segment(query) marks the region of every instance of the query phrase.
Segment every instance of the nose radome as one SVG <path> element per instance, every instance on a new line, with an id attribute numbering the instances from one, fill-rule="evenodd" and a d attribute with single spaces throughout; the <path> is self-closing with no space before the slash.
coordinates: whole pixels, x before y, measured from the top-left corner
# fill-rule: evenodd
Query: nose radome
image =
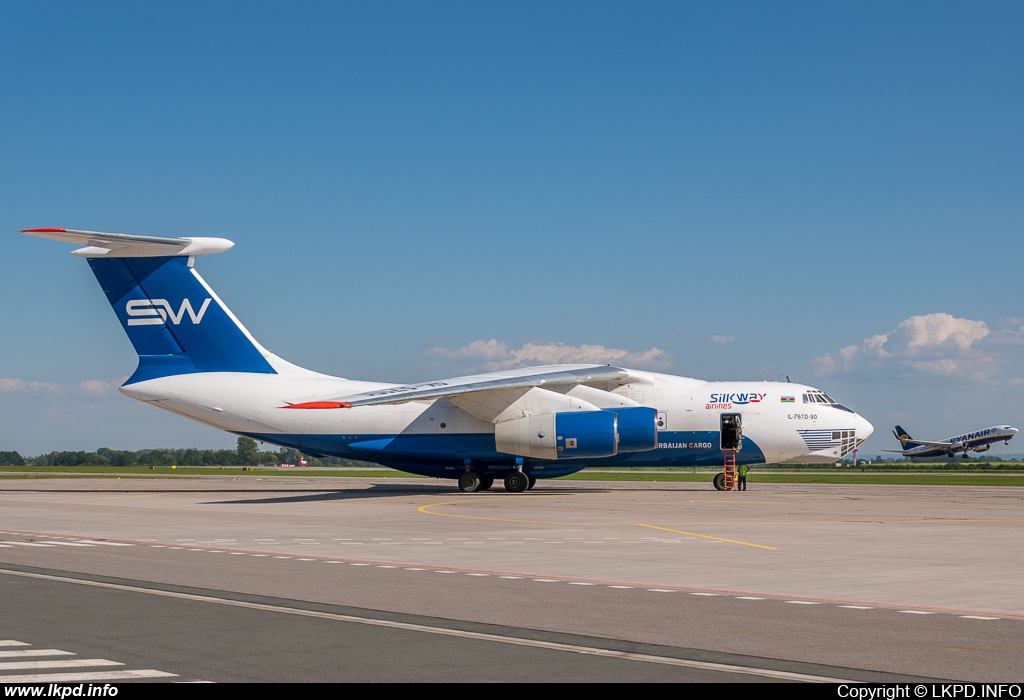
<path id="1" fill-rule="evenodd" d="M 856 413 L 855 427 L 856 425 L 856 437 L 858 441 L 862 441 L 870 437 L 874 430 L 873 425 L 860 415 Z"/>

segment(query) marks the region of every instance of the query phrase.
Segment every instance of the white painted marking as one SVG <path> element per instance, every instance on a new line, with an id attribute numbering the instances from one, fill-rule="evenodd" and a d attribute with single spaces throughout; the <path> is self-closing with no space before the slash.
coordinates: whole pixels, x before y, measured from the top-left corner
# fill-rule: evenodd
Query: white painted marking
<path id="1" fill-rule="evenodd" d="M 990 616 L 968 615 L 961 615 L 960 617 L 967 619 L 988 620 L 996 620 L 1001 619 L 998 617 Z"/>
<path id="2" fill-rule="evenodd" d="M 302 561 L 306 562 L 311 561 L 316 561 L 315 559 L 311 558 L 299 558 L 295 559 L 298 561 Z"/>
<path id="3" fill-rule="evenodd" d="M 454 574 L 458 573 L 458 572 L 450 570 L 435 570 L 434 573 L 445 574 Z"/>
<path id="4" fill-rule="evenodd" d="M 649 588 L 645 590 L 647 590 L 653 592 L 678 592 L 674 589 L 653 588 Z M 710 594 L 713 595 L 718 595 L 716 594 Z"/>
<path id="5" fill-rule="evenodd" d="M 201 548 L 190 548 L 186 551 L 205 551 L 205 549 Z"/>
<path id="6" fill-rule="evenodd" d="M 556 579 L 536 578 L 531 579 L 536 582 L 560 582 L 560 580 Z"/>
<path id="7" fill-rule="evenodd" d="M 423 568 L 413 567 L 406 567 L 405 570 L 410 571 L 425 571 L 428 569 Z"/>
<path id="8" fill-rule="evenodd" d="M 102 659 L 62 659 L 60 660 L 28 661 L 4 662 L 0 662 L 0 670 L 20 670 L 54 668 L 76 668 L 106 666 L 123 666 L 124 663 Z"/>
<path id="9" fill-rule="evenodd" d="M 12 545 L 20 546 L 41 547 L 51 547 L 55 545 L 51 544 L 47 544 L 28 542 L 23 542 L 9 541 L 5 544 Z"/>
<path id="10" fill-rule="evenodd" d="M 466 575 L 470 576 L 479 577 L 489 577 L 490 575 L 491 574 L 481 573 L 469 573 Z"/>
<path id="11" fill-rule="evenodd" d="M 0 658 L 14 658 L 38 656 L 74 656 L 74 653 L 55 649 L 25 649 L 27 650 L 9 651 L 0 651 Z"/>
<path id="12" fill-rule="evenodd" d="M 620 585 L 609 585 L 608 588 L 619 589 L 631 589 L 636 588 L 632 586 Z"/>
<path id="13" fill-rule="evenodd" d="M 717 596 L 722 595 L 717 593 L 699 592 L 690 592 L 690 595 L 699 596 Z"/>
<path id="14" fill-rule="evenodd" d="M 176 674 L 150 669 L 128 670 L 68 673 L 27 674 L 23 675 L 6 675 L 0 676 L 0 683 L 40 683 L 86 681 L 109 680 L 122 680 L 143 678 L 176 677 Z"/>
<path id="15" fill-rule="evenodd" d="M 875 609 L 871 606 L 853 605 L 839 605 L 838 607 L 842 608 L 862 610 L 866 610 Z"/>
<path id="16" fill-rule="evenodd" d="M 350 561 L 350 565 L 355 566 L 370 566 L 370 564 L 369 563 L 351 562 Z"/>
<path id="17" fill-rule="evenodd" d="M 12 545 L 6 544 L 0 544 L 0 548 L 10 548 L 11 546 Z"/>
<path id="18" fill-rule="evenodd" d="M 586 586 L 593 586 L 597 585 L 597 584 L 589 582 L 569 582 L 569 585 Z"/>
<path id="19" fill-rule="evenodd" d="M 788 600 L 784 602 L 791 604 L 808 605 L 819 605 L 820 602 L 811 601 L 793 600 Z"/>
<path id="20" fill-rule="evenodd" d="M 736 599 L 747 600 L 764 600 L 764 598 L 762 597 L 750 596 L 736 596 Z"/>
<path id="21" fill-rule="evenodd" d="M 393 565 L 376 565 L 376 568 L 395 569 L 400 567 Z"/>
<path id="22" fill-rule="evenodd" d="M 250 556 L 255 557 L 268 557 L 272 555 L 267 554 L 250 554 Z"/>
<path id="23" fill-rule="evenodd" d="M 27 643 L 14 640 L 0 640 L 0 647 L 26 646 L 31 646 Z"/>
<path id="24" fill-rule="evenodd" d="M 503 579 L 518 580 L 522 579 L 525 577 L 516 576 L 504 575 L 499 577 L 499 578 Z"/>
<path id="25" fill-rule="evenodd" d="M 107 542 L 100 539 L 76 539 L 75 542 L 84 542 L 88 544 L 103 544 L 107 546 L 136 546 L 129 542 Z"/>
<path id="26" fill-rule="evenodd" d="M 48 543 L 56 545 L 78 547 L 92 547 L 96 545 L 93 545 L 88 543 L 78 542 L 70 542 L 50 540 Z"/>
<path id="27" fill-rule="evenodd" d="M 289 559 L 293 558 L 289 556 L 277 555 L 279 556 L 275 556 L 272 558 L 279 559 Z"/>
<path id="28" fill-rule="evenodd" d="M 901 610 L 897 612 L 909 614 L 925 615 L 929 615 L 934 613 L 930 611 L 906 610 Z"/>

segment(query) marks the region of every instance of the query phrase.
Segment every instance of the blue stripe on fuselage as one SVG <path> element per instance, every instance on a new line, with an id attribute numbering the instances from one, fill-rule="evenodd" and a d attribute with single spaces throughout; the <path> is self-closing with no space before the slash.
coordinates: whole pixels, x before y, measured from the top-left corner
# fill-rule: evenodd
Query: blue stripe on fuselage
<path id="1" fill-rule="evenodd" d="M 493 433 L 366 435 L 282 434 L 245 433 L 249 437 L 302 451 L 315 456 L 331 456 L 370 462 L 420 475 L 456 478 L 464 469 L 465 460 L 470 460 L 473 468 L 486 473 L 505 473 L 512 467 L 516 457 L 496 451 Z M 524 459 L 524 471 L 539 478 L 551 478 L 573 473 L 589 466 L 615 466 L 630 467 L 653 466 L 722 466 L 723 454 L 719 446 L 720 434 L 716 431 L 689 431 L 671 432 L 661 431 L 658 437 L 658 448 L 642 452 L 624 453 L 611 457 L 583 461 Z M 737 463 L 756 464 L 765 462 L 764 454 L 754 441 L 744 435 L 742 448 L 737 458 Z"/>

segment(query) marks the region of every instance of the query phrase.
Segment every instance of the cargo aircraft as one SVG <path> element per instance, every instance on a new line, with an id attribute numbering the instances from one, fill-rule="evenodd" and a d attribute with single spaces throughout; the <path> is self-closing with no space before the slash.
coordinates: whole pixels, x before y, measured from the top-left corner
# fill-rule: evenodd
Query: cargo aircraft
<path id="1" fill-rule="evenodd" d="M 259 344 L 194 268 L 195 256 L 226 251 L 235 244 L 223 238 L 199 237 L 173 238 L 42 228 L 21 233 L 83 245 L 71 254 L 86 259 L 138 354 L 138 367 L 119 389 L 125 395 L 219 429 L 319 456 L 334 456 L 367 461 L 415 474 L 455 479 L 463 492 L 485 490 L 500 478 L 509 492 L 524 492 L 540 479 L 567 475 L 589 466 L 722 466 L 729 451 L 738 464 L 835 462 L 852 451 L 873 432 L 870 422 L 816 388 L 788 382 L 710 381 L 597 364 L 571 364 L 531 367 L 403 385 L 352 380 L 314 372 L 285 361 Z M 713 481 L 723 489 L 721 472 Z"/>
<path id="2" fill-rule="evenodd" d="M 1006 425 L 995 426 L 959 435 L 940 441 L 927 441 L 914 439 L 898 424 L 892 434 L 901 442 L 902 450 L 882 450 L 888 452 L 895 452 L 911 458 L 946 456 L 952 457 L 958 452 L 963 452 L 965 457 L 969 451 L 982 452 L 989 450 L 993 443 L 1003 441 L 1005 445 L 1019 432 L 1016 428 Z"/>

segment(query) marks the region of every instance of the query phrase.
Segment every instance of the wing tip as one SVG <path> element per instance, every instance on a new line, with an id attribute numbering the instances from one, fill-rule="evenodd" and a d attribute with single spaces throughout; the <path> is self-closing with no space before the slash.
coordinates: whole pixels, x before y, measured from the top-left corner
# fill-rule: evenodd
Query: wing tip
<path id="1" fill-rule="evenodd" d="M 67 233 L 67 229 L 63 228 L 34 228 L 32 229 L 24 229 L 19 232 L 23 233 Z"/>

